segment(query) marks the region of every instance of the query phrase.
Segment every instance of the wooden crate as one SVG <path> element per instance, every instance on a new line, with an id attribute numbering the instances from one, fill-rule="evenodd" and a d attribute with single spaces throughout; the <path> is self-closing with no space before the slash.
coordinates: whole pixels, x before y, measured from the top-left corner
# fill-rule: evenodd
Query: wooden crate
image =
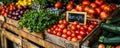
<path id="1" fill-rule="evenodd" d="M 52 34 L 50 34 L 47 32 L 45 32 L 46 37 L 45 38 L 46 40 L 53 43 L 61 46 L 67 48 L 80 48 L 82 42 L 85 40 L 94 33 L 96 32 L 96 29 L 98 29 L 99 25 L 97 25 L 92 32 L 85 37 L 84 36 L 83 40 L 77 42 L 73 42 L 63 38 L 56 36 Z M 99 23 L 100 25 L 101 21 L 97 19 L 88 19 L 91 20 L 97 20 Z"/>

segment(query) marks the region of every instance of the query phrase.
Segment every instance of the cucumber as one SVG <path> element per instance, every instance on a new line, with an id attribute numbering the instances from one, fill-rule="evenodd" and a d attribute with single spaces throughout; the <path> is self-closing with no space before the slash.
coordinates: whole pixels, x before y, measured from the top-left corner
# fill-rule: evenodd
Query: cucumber
<path id="1" fill-rule="evenodd" d="M 110 38 L 102 36 L 99 38 L 99 42 L 107 44 L 120 44 L 120 36 L 110 37 Z"/>
<path id="2" fill-rule="evenodd" d="M 120 36 L 120 26 L 113 25 L 102 23 L 101 26 L 101 28 L 107 31 L 112 32 L 116 34 L 119 34 Z"/>
<path id="3" fill-rule="evenodd" d="M 106 24 L 110 24 L 120 22 L 120 15 L 118 15 L 109 19 L 107 19 Z"/>

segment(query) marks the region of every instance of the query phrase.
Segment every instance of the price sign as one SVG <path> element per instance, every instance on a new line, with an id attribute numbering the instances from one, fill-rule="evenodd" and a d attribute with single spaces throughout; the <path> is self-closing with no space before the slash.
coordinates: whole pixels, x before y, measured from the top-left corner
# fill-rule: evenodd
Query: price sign
<path id="1" fill-rule="evenodd" d="M 68 11 L 67 14 L 66 19 L 70 22 L 72 22 L 77 21 L 83 25 L 87 24 L 86 23 L 86 12 L 72 12 Z"/>

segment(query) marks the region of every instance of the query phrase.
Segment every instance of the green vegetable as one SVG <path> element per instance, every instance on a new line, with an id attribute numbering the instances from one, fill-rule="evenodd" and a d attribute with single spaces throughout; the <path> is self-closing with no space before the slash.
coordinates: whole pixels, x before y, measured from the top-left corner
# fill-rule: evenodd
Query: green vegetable
<path id="1" fill-rule="evenodd" d="M 111 48 L 113 46 L 109 45 L 106 45 L 106 48 Z"/>
<path id="2" fill-rule="evenodd" d="M 106 21 L 107 24 L 116 23 L 116 22 L 120 22 L 120 15 L 118 15 L 116 16 L 111 18 Z"/>
<path id="3" fill-rule="evenodd" d="M 100 42 L 110 44 L 119 44 L 120 42 L 120 36 L 110 37 L 109 39 L 108 37 L 100 36 L 99 41 Z"/>
<path id="4" fill-rule="evenodd" d="M 115 33 L 120 35 L 120 26 L 113 25 L 102 23 L 101 26 L 101 28 L 107 31 Z"/>
<path id="5" fill-rule="evenodd" d="M 61 18 L 61 16 L 56 16 L 55 14 L 51 14 L 50 12 L 44 10 L 40 10 L 39 12 L 34 11 L 36 10 L 32 10 L 27 13 L 23 15 L 22 19 L 20 19 L 19 26 L 19 28 L 27 27 L 25 28 L 29 29 L 30 32 L 40 32 L 45 30 L 50 27 L 54 24 L 58 22 L 56 21 L 59 21 Z"/>

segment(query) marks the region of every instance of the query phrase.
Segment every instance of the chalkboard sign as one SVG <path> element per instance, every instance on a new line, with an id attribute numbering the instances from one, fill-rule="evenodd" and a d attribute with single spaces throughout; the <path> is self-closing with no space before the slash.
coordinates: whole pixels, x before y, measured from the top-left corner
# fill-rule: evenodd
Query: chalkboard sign
<path id="1" fill-rule="evenodd" d="M 66 19 L 70 22 L 72 22 L 77 21 L 83 25 L 87 24 L 86 23 L 86 12 L 72 12 L 68 11 L 67 14 Z"/>

